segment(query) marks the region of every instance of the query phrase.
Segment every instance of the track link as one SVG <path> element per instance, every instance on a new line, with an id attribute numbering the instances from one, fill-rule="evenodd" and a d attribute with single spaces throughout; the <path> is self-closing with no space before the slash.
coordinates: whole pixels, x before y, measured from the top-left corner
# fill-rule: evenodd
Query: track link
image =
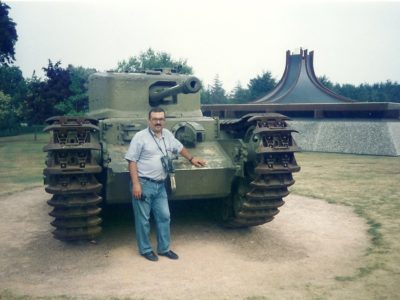
<path id="1" fill-rule="evenodd" d="M 234 135 L 242 135 L 249 148 L 249 156 L 255 160 L 247 162 L 247 171 L 249 166 L 253 169 L 247 173 L 246 178 L 237 178 L 233 185 L 232 196 L 225 199 L 223 209 L 223 221 L 225 226 L 233 228 L 256 226 L 272 221 L 274 217 L 279 211 L 278 207 L 284 204 L 283 198 L 289 194 L 288 187 L 294 184 L 292 173 L 300 170 L 293 153 L 300 150 L 299 149 L 292 137 L 291 133 L 296 131 L 290 128 L 286 121 L 290 119 L 283 115 L 275 113 L 269 113 L 261 115 L 247 115 L 239 120 L 226 122 L 221 124 L 221 129 L 229 131 Z"/>
<path id="2" fill-rule="evenodd" d="M 45 178 L 45 191 L 54 195 L 47 203 L 54 209 L 48 214 L 55 218 L 50 224 L 56 228 L 53 232 L 54 238 L 64 241 L 87 240 L 94 240 L 101 232 L 101 219 L 99 215 L 102 209 L 98 206 L 102 201 L 101 192 L 102 186 L 97 180 L 95 175 L 103 170 L 96 160 L 96 155 L 101 149 L 98 137 L 99 128 L 97 120 L 83 117 L 61 116 L 63 117 L 53 117 L 46 120 L 48 126 L 43 130 L 50 133 L 50 141 L 42 150 L 47 152 L 46 167 L 43 171 Z"/>

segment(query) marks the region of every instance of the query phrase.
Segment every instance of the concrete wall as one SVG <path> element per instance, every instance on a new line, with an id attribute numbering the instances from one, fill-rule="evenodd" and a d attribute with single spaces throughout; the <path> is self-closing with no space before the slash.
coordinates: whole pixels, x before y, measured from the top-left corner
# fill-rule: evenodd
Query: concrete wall
<path id="1" fill-rule="evenodd" d="M 328 152 L 393 156 L 400 156 L 400 121 L 376 120 L 377 121 L 361 120 L 294 120 L 289 122 L 292 127 L 300 132 L 293 135 L 298 145 L 305 151 Z"/>

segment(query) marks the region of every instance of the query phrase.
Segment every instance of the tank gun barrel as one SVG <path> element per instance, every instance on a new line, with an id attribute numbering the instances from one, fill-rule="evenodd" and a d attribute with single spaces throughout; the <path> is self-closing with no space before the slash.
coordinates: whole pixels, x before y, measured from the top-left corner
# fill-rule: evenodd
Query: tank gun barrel
<path id="1" fill-rule="evenodd" d="M 170 96 L 174 96 L 181 93 L 185 94 L 196 93 L 201 89 L 201 84 L 200 80 L 196 77 L 194 76 L 190 76 L 183 82 L 175 86 L 166 89 L 160 92 L 151 92 L 149 97 L 150 101 L 151 104 L 156 105 L 162 100 L 165 98 Z"/>

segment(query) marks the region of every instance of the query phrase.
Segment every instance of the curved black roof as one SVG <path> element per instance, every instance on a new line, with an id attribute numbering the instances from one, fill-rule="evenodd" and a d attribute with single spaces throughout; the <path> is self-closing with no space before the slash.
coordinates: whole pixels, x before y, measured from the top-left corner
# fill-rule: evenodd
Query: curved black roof
<path id="1" fill-rule="evenodd" d="M 254 101 L 253 103 L 289 104 L 312 103 L 343 103 L 354 102 L 354 100 L 341 96 L 335 93 L 322 85 L 316 77 L 313 64 L 314 51 L 309 52 L 306 50 L 300 49 L 300 54 L 293 54 L 288 50 L 286 53 L 286 63 L 284 72 L 282 77 L 275 88 L 266 95 Z"/>

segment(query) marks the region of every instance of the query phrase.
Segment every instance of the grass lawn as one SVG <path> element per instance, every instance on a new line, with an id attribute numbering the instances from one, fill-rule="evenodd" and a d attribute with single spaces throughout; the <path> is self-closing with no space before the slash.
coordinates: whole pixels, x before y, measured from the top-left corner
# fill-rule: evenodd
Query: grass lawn
<path id="1" fill-rule="evenodd" d="M 323 286 L 319 287 L 310 285 L 316 299 L 339 298 L 337 291 L 343 289 L 354 291 L 354 295 L 368 295 L 368 299 L 396 299 L 400 293 L 400 158 L 357 155 L 318 153 L 298 153 L 296 156 L 298 163 L 302 168 L 300 172 L 295 174 L 296 183 L 291 189 L 292 193 L 314 198 L 323 199 L 329 202 L 349 206 L 369 224 L 369 232 L 371 239 L 371 246 L 364 254 L 362 267 L 354 271 L 354 275 L 344 277 L 337 273 L 335 282 L 331 287 Z M 0 183 L 2 187 L 0 196 L 43 185 L 42 174 L 45 155 L 41 150 L 50 137 L 46 134 L 39 134 L 36 141 L 32 134 L 13 137 L 0 138 Z"/>
<path id="2" fill-rule="evenodd" d="M 291 188 L 292 193 L 325 200 L 329 202 L 349 206 L 369 224 L 369 233 L 371 237 L 371 247 L 365 252 L 364 265 L 355 272 L 353 276 L 343 277 L 337 274 L 337 288 L 348 289 L 354 289 L 355 295 L 365 294 L 374 299 L 397 299 L 400 294 L 400 195 L 400 157 L 388 157 L 323 153 L 300 153 L 296 155 L 298 163 L 302 168 L 300 172 L 295 174 L 296 184 Z M 320 291 L 319 295 L 323 298 L 332 294 Z"/>
<path id="3" fill-rule="evenodd" d="M 42 150 L 43 146 L 49 141 L 49 134 L 41 133 L 37 135 L 36 140 L 34 140 L 34 135 L 30 134 L 8 137 L 0 137 L 0 183 L 2 188 L 0 191 L 0 196 L 43 185 L 43 177 L 42 173 L 46 154 Z"/>

